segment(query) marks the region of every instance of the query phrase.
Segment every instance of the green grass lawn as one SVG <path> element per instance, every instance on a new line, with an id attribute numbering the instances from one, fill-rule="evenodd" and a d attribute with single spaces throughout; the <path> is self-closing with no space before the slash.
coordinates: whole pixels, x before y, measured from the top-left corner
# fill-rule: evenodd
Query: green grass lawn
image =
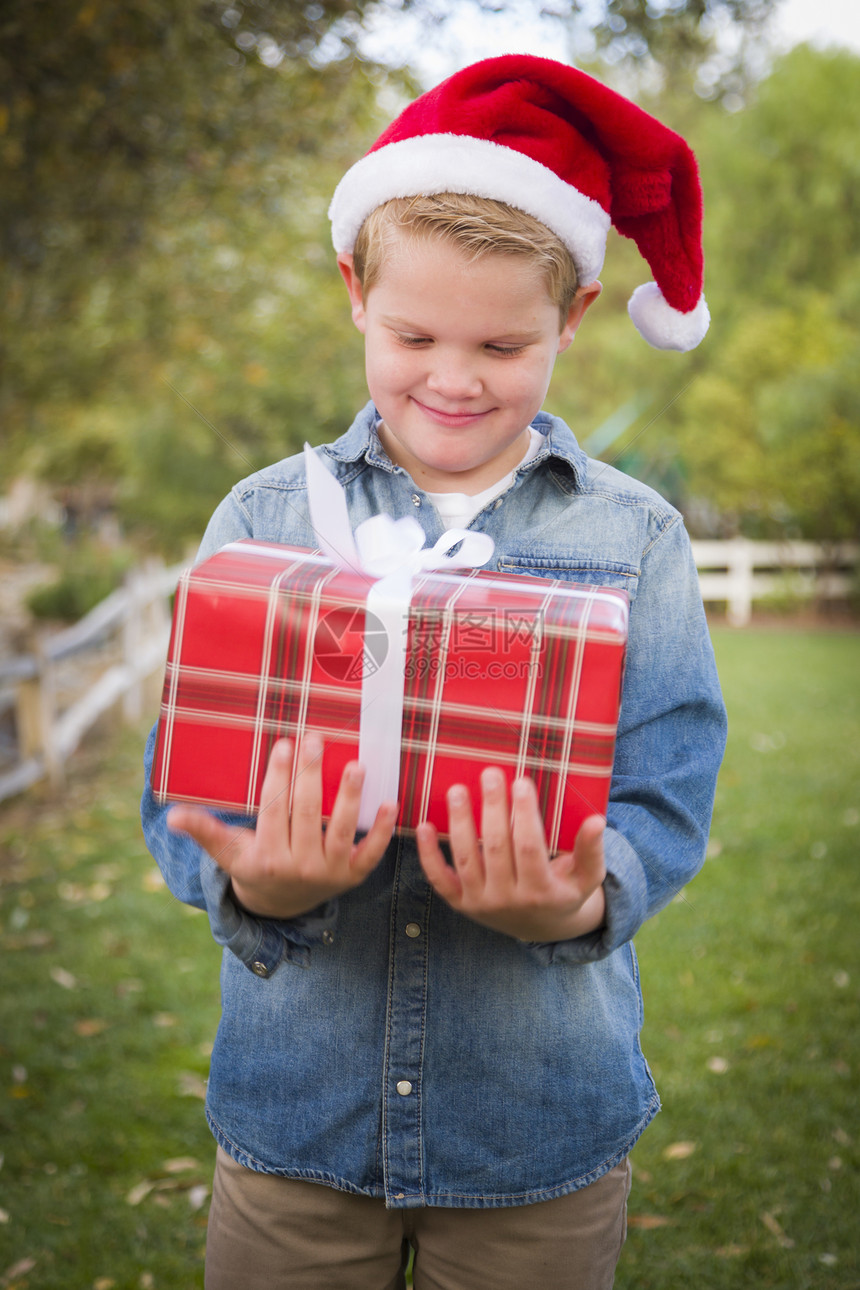
<path id="1" fill-rule="evenodd" d="M 637 938 L 646 1002 L 645 1046 L 666 1106 L 637 1148 L 628 1240 L 616 1283 L 618 1290 L 708 1290 L 765 1287 L 855 1290 L 860 1286 L 859 1124 L 860 1059 L 857 859 L 860 843 L 860 634 L 719 630 L 715 638 L 731 722 L 730 744 L 720 784 L 710 858 L 701 876 Z M 22 1290 L 192 1290 L 200 1285 L 213 1144 L 205 1127 L 201 1097 L 218 1010 L 218 961 L 204 917 L 177 904 L 162 886 L 139 836 L 137 809 L 141 733 L 111 737 L 79 754 L 62 797 L 38 790 L 0 809 L 0 1287 Z"/>

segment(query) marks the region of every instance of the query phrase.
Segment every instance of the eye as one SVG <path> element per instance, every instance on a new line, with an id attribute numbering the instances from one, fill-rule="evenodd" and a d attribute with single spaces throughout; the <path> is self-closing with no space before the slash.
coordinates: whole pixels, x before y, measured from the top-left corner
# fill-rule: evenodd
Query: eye
<path id="1" fill-rule="evenodd" d="M 504 358 L 514 357 L 522 353 L 526 349 L 526 345 L 514 345 L 508 346 L 504 345 L 488 344 L 486 347 L 491 353 Z"/>
<path id="2" fill-rule="evenodd" d="M 395 338 L 398 344 L 408 348 L 417 348 L 432 344 L 432 338 L 423 336 L 395 333 Z"/>

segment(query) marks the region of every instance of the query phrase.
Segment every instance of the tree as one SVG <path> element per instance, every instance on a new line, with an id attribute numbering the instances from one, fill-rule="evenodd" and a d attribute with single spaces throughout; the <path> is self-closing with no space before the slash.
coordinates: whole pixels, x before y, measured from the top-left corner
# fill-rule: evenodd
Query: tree
<path id="1" fill-rule="evenodd" d="M 559 369 L 558 401 L 585 437 L 634 393 L 642 398 L 644 409 L 607 453 L 671 494 L 688 511 L 694 529 L 699 516 L 707 516 L 710 530 L 759 536 L 802 536 L 829 541 L 860 537 L 860 370 L 856 361 L 856 320 L 860 303 L 860 160 L 855 142 L 860 135 L 860 59 L 849 53 L 822 53 L 800 46 L 780 61 L 749 107 L 732 115 L 705 104 L 690 118 L 688 134 L 700 160 L 706 199 L 706 291 L 712 315 L 711 330 L 700 348 L 687 355 L 656 355 L 634 337 L 624 315 L 624 302 L 643 267 L 626 246 L 614 245 L 607 256 L 606 291 L 577 339 L 571 375 Z"/>
<path id="2" fill-rule="evenodd" d="M 244 8 L 150 0 L 43 0 L 40 4 L 7 3 L 2 20 L 5 104 L 0 111 L 0 160 L 3 188 L 0 285 L 7 308 L 1 355 L 5 372 L 0 402 L 6 460 L 65 486 L 99 479 L 112 485 L 131 516 L 157 512 L 163 538 L 195 530 L 236 475 L 343 421 L 350 375 L 307 380 L 311 347 L 319 345 L 318 371 L 333 372 L 327 358 L 348 333 L 348 315 L 333 335 L 331 301 L 340 288 L 328 243 L 325 202 L 338 178 L 381 126 L 375 97 L 385 75 L 350 56 L 346 0 L 309 5 L 255 4 Z"/>
<path id="3" fill-rule="evenodd" d="M 605 14 L 594 29 L 598 49 L 611 63 L 656 64 L 669 86 L 696 86 L 702 97 L 721 98 L 728 95 L 735 104 L 746 89 L 755 70 L 748 65 L 750 49 L 760 42 L 779 0 L 661 0 L 605 0 Z M 718 53 L 719 37 L 725 37 L 729 29 L 734 34 L 733 49 L 725 48 Z M 574 11 L 582 7 L 573 0 Z"/>
<path id="4" fill-rule="evenodd" d="M 708 257 L 714 309 L 714 340 L 706 367 L 678 422 L 679 438 L 694 489 L 709 489 L 746 529 L 831 539 L 860 537 L 860 377 L 856 362 L 856 321 L 860 292 L 860 165 L 856 143 L 860 129 L 860 59 L 849 53 L 821 53 L 801 46 L 785 57 L 761 87 L 756 101 L 744 112 L 711 121 L 701 152 L 704 174 L 708 177 Z M 702 429 L 706 424 L 715 446 L 705 446 Z"/>
<path id="5" fill-rule="evenodd" d="M 626 88 L 659 84 L 696 92 L 706 98 L 739 102 L 752 79 L 761 74 L 763 48 L 769 20 L 782 0 L 510 0 L 380 0 L 367 11 L 373 17 L 372 30 L 390 33 L 399 49 L 409 49 L 401 34 L 404 21 L 413 31 L 413 45 L 447 52 L 449 62 L 461 57 L 463 31 L 482 22 L 490 29 L 496 15 L 524 29 L 542 25 L 556 40 L 563 59 L 566 45 L 570 58 L 580 66 L 595 58 L 598 74 L 607 74 Z"/>

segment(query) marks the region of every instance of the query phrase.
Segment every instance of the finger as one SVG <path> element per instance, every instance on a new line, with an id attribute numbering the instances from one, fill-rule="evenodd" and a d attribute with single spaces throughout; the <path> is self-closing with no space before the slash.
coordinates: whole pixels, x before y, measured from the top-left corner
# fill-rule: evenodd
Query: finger
<path id="1" fill-rule="evenodd" d="M 289 802 L 294 754 L 294 746 L 289 740 L 281 739 L 273 747 L 261 789 L 261 798 L 257 824 L 257 838 L 262 849 L 272 855 L 278 854 L 289 846 Z"/>
<path id="2" fill-rule="evenodd" d="M 322 835 L 322 768 L 323 742 L 318 733 L 311 731 L 305 734 L 298 748 L 297 767 L 294 784 L 290 831 L 291 851 L 313 847 L 320 850 Z"/>
<path id="3" fill-rule="evenodd" d="M 392 838 L 397 819 L 399 804 L 395 802 L 387 802 L 381 804 L 374 821 L 364 838 L 355 847 L 351 857 L 350 866 L 358 881 L 362 881 L 377 865 L 385 852 Z"/>
<path id="4" fill-rule="evenodd" d="M 464 785 L 454 785 L 447 791 L 446 800 L 448 808 L 450 848 L 455 868 L 465 892 L 483 885 L 484 877 L 484 868 L 482 854 L 476 829 L 470 796 Z"/>
<path id="5" fill-rule="evenodd" d="M 419 858 L 424 874 L 434 891 L 448 903 L 456 907 L 462 899 L 462 885 L 457 873 L 447 862 L 439 846 L 437 829 L 431 824 L 422 822 L 416 830 L 416 840 Z"/>
<path id="6" fill-rule="evenodd" d="M 533 781 L 528 778 L 521 778 L 515 781 L 512 790 L 512 831 L 515 859 L 519 880 L 536 882 L 545 881 L 548 872 L 549 854 L 536 788 Z"/>
<path id="7" fill-rule="evenodd" d="M 353 761 L 347 764 L 343 772 L 330 819 L 325 831 L 325 851 L 328 858 L 348 859 L 352 851 L 360 810 L 364 771 L 358 762 Z"/>
<path id="8" fill-rule="evenodd" d="M 574 862 L 574 869 L 583 886 L 591 887 L 599 885 L 605 877 L 604 835 L 606 822 L 601 815 L 592 815 L 583 822 L 575 840 L 573 856 Z"/>
<path id="9" fill-rule="evenodd" d="M 483 846 L 483 864 L 486 878 L 507 885 L 516 881 L 517 873 L 511 831 L 511 818 L 504 773 L 498 767 L 486 767 L 481 775 L 482 808 L 481 813 L 481 838 Z"/>
<path id="10" fill-rule="evenodd" d="M 228 825 L 203 808 L 184 805 L 170 808 L 166 821 L 171 832 L 180 832 L 189 836 L 211 856 L 222 869 L 229 873 L 238 856 L 239 843 L 252 831 Z"/>

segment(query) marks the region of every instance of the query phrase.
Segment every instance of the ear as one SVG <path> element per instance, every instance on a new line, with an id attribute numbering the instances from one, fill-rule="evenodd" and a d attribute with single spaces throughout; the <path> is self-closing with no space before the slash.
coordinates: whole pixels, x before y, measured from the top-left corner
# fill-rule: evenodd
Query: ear
<path id="1" fill-rule="evenodd" d="M 567 319 L 561 331 L 559 342 L 558 353 L 564 352 L 572 342 L 585 314 L 602 292 L 602 284 L 596 280 L 588 285 L 578 287 L 569 311 Z"/>
<path id="2" fill-rule="evenodd" d="M 350 298 L 352 319 L 359 331 L 364 335 L 366 318 L 362 287 L 355 270 L 353 257 L 352 253 L 340 253 L 337 257 L 337 264 L 345 283 Z"/>

